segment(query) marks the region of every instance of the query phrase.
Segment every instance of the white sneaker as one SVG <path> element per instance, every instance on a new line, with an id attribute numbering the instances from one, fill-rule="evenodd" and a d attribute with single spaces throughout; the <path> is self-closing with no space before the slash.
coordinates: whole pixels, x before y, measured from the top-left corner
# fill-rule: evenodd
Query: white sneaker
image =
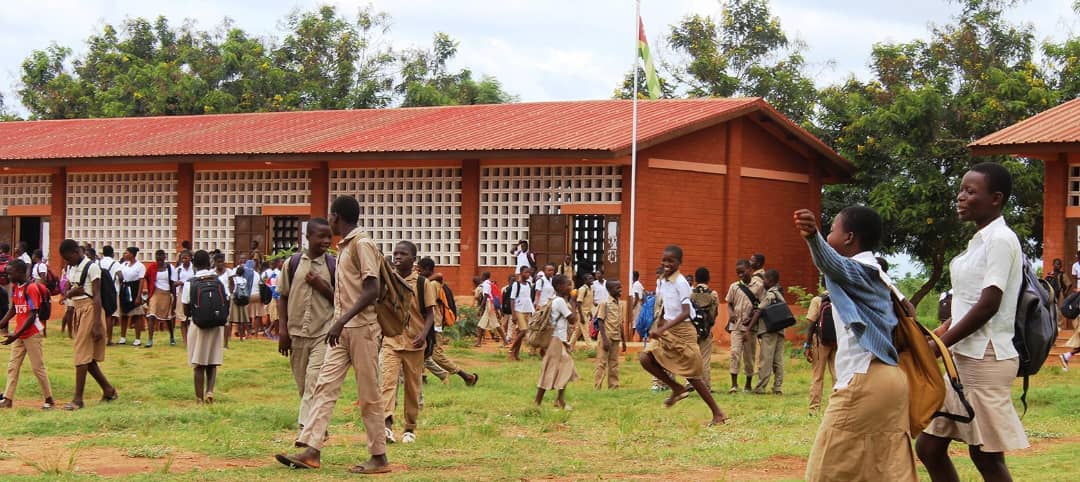
<path id="1" fill-rule="evenodd" d="M 140 346 L 141 344 L 141 340 L 139 339 L 135 339 L 132 344 L 132 346 Z"/>
<path id="2" fill-rule="evenodd" d="M 416 442 L 416 436 L 414 432 L 405 432 L 403 435 L 402 439 L 402 443 L 405 444 L 411 444 Z"/>
<path id="3" fill-rule="evenodd" d="M 122 345 L 126 344 L 127 341 L 125 337 L 120 337 L 118 341 L 118 344 Z"/>
<path id="4" fill-rule="evenodd" d="M 390 428 L 385 428 L 385 432 L 386 440 L 387 443 L 396 443 L 396 439 L 393 432 Z"/>
<path id="5" fill-rule="evenodd" d="M 1067 357 L 1066 354 L 1061 354 L 1059 356 L 1062 363 L 1062 370 L 1067 372 L 1069 369 L 1069 363 L 1070 357 Z"/>

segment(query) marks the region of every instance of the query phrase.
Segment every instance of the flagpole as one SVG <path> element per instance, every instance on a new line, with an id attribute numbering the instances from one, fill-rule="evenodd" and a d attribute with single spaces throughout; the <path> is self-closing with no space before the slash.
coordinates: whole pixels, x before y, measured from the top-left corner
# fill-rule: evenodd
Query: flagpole
<path id="1" fill-rule="evenodd" d="M 631 168 L 630 199 L 629 256 L 628 283 L 633 289 L 633 281 L 636 228 L 635 224 L 636 216 L 636 188 L 637 166 L 637 147 L 638 99 L 638 85 L 639 81 L 638 72 L 639 45 L 640 39 L 640 0 L 635 0 L 634 30 L 634 51 L 633 74 L 632 121 Z"/>

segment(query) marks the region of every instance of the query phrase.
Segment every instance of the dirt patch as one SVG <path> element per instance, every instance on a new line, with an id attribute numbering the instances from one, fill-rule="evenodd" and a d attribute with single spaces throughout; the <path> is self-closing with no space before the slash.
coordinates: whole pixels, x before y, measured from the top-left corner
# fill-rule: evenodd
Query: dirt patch
<path id="1" fill-rule="evenodd" d="M 271 464 L 273 460 L 225 459 L 171 448 L 155 453 L 155 449 L 148 449 L 143 456 L 131 456 L 128 449 L 100 447 L 79 447 L 80 442 L 91 437 L 41 437 L 30 439 L 0 439 L 0 473 L 23 475 L 66 474 L 71 473 L 104 476 L 122 476 L 140 473 L 163 472 L 167 465 L 169 473 L 184 473 L 194 470 L 215 470 L 235 468 L 259 467 Z"/>
<path id="2" fill-rule="evenodd" d="M 679 479 L 694 480 L 762 481 L 800 479 L 805 476 L 806 460 L 802 458 L 790 456 L 774 456 L 760 462 L 728 469 L 720 468 L 708 468 L 697 470 L 678 469 L 669 476 L 677 475 Z M 541 480 L 565 481 L 588 480 L 656 480 L 660 478 L 666 478 L 661 474 L 648 474 L 617 473 L 613 474 L 581 475 L 573 476 L 546 478 Z"/>

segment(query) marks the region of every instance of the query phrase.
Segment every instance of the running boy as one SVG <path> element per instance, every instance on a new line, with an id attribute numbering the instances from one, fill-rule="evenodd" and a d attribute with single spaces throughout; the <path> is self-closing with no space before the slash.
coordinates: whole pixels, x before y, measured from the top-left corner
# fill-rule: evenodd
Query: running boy
<path id="1" fill-rule="evenodd" d="M 55 405 L 45 365 L 42 348 L 43 342 L 41 331 L 45 328 L 38 318 L 38 309 L 45 303 L 51 302 L 44 285 L 27 279 L 27 266 L 21 259 L 13 259 L 7 265 L 7 271 L 11 284 L 11 306 L 0 324 L 6 325 L 14 316 L 16 324 L 14 331 L 0 343 L 4 345 L 13 345 L 8 366 L 6 386 L 0 400 L 0 408 L 12 408 L 21 368 L 24 358 L 29 357 L 31 365 L 45 399 L 42 409 L 51 409 Z"/>
<path id="2" fill-rule="evenodd" d="M 434 292 L 438 301 L 437 305 L 434 310 L 434 329 L 436 333 L 436 342 L 431 351 L 431 359 L 441 368 L 462 378 L 468 386 L 474 386 L 479 378 L 476 373 L 470 374 L 459 368 L 445 353 L 443 347 L 450 342 L 443 334 L 445 313 L 449 308 L 443 304 L 438 294 L 444 290 L 442 276 L 435 276 L 435 263 L 432 258 L 426 257 L 418 261 L 419 274 L 429 280 L 428 289 Z"/>

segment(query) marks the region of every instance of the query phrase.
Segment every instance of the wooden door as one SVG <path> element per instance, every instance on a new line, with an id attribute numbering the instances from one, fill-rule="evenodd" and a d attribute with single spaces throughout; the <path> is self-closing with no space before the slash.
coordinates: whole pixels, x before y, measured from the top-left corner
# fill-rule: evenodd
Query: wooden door
<path id="1" fill-rule="evenodd" d="M 607 215 L 604 219 L 603 265 L 604 275 L 607 280 L 623 280 L 622 275 L 627 274 L 622 272 L 621 255 L 619 248 L 619 238 L 620 216 L 616 215 Z M 630 291 L 624 288 L 624 293 Z"/>
<path id="2" fill-rule="evenodd" d="M 240 253 L 250 253 L 252 239 L 258 241 L 261 250 L 266 246 L 266 236 L 267 226 L 266 217 L 259 215 L 242 215 L 234 217 L 234 231 L 233 262 L 235 263 Z"/>
<path id="3" fill-rule="evenodd" d="M 13 253 L 16 242 L 16 224 L 17 218 L 12 216 L 0 216 L 0 243 L 6 243 L 13 248 L 9 253 Z"/>
<path id="4" fill-rule="evenodd" d="M 547 263 L 553 263 L 557 265 L 561 263 L 568 250 L 568 228 L 567 217 L 563 215 L 530 215 L 529 228 L 529 245 L 534 254 L 539 270 Z"/>

